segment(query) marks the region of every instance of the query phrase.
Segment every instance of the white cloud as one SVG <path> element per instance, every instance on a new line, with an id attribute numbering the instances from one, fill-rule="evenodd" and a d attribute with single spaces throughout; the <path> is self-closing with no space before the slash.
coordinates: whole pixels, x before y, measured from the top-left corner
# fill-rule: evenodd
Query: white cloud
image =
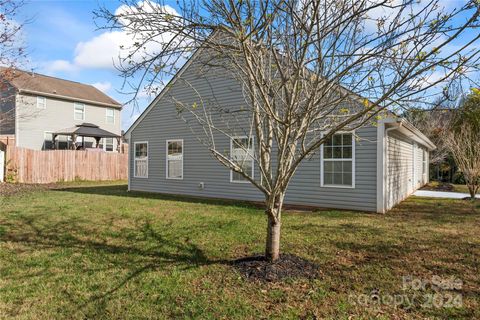
<path id="1" fill-rule="evenodd" d="M 368 10 L 366 13 L 365 27 L 367 32 L 372 32 L 377 31 L 377 26 L 378 20 L 384 20 L 385 25 L 388 26 L 393 23 L 395 18 L 399 17 L 403 21 L 410 19 L 410 14 L 418 14 L 428 3 L 419 1 L 410 3 L 403 0 L 378 0 L 368 0 L 367 3 Z M 433 19 L 435 14 L 446 13 L 451 13 L 454 9 L 462 7 L 466 3 L 462 0 L 450 0 L 446 1 L 440 1 L 436 7 L 429 7 L 432 12 L 429 19 Z"/>
<path id="2" fill-rule="evenodd" d="M 121 53 L 120 46 L 133 41 L 124 31 L 113 31 L 111 32 L 106 32 L 87 41 L 78 43 L 75 50 L 74 64 L 80 67 L 93 68 L 103 68 L 107 69 L 114 68 L 114 63 L 116 63 Z"/>
<path id="3" fill-rule="evenodd" d="M 73 64 L 66 60 L 56 60 L 45 63 L 44 66 L 41 68 L 47 71 L 47 73 L 64 72 L 72 72 L 77 70 L 79 68 Z"/>
<path id="4" fill-rule="evenodd" d="M 135 43 L 141 41 L 142 34 L 133 34 L 125 29 L 121 30 L 109 31 L 98 35 L 86 41 L 79 42 L 76 46 L 72 62 L 61 60 L 53 61 L 48 69 L 52 71 L 72 71 L 85 68 L 100 69 L 114 69 L 116 64 L 126 57 L 130 50 L 135 47 Z M 119 21 L 125 25 L 128 23 L 127 18 L 122 18 L 121 15 L 128 16 L 139 12 L 138 7 L 142 8 L 142 12 L 152 12 L 155 10 L 161 10 L 170 14 L 178 16 L 177 11 L 168 5 L 162 6 L 159 4 L 149 1 L 142 1 L 132 8 L 125 5 L 120 6 L 115 12 L 116 16 L 120 16 Z M 173 35 L 165 34 L 161 37 L 159 36 L 149 42 L 145 47 L 133 56 L 133 61 L 140 61 L 144 56 L 153 54 L 161 48 L 162 44 L 170 40 Z"/>
<path id="5" fill-rule="evenodd" d="M 110 82 L 106 81 L 104 82 L 98 82 L 91 84 L 95 87 L 101 91 L 105 93 L 106 93 L 112 88 L 112 84 Z"/>

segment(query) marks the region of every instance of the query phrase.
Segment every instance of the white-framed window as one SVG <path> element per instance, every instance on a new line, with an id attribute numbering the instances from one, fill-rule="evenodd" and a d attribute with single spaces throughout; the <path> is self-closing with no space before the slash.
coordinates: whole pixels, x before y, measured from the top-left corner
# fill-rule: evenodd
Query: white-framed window
<path id="1" fill-rule="evenodd" d="M 104 150 L 109 152 L 114 151 L 114 139 L 112 138 L 104 138 Z"/>
<path id="2" fill-rule="evenodd" d="M 50 150 L 54 149 L 53 140 L 53 133 L 51 132 L 44 132 L 44 139 L 43 150 Z"/>
<path id="3" fill-rule="evenodd" d="M 139 178 L 148 178 L 148 142 L 143 141 L 141 142 L 135 142 L 134 145 L 134 177 Z"/>
<path id="4" fill-rule="evenodd" d="M 46 109 L 47 100 L 46 97 L 38 96 L 37 95 L 36 107 L 39 109 Z"/>
<path id="5" fill-rule="evenodd" d="M 340 133 L 336 133 L 321 146 L 321 186 L 328 187 L 338 187 L 355 188 L 355 141 L 353 133 L 349 132 L 344 132 Z"/>
<path id="6" fill-rule="evenodd" d="M 114 124 L 115 122 L 115 110 L 112 108 L 106 108 L 106 123 L 109 124 Z"/>
<path id="7" fill-rule="evenodd" d="M 56 149 L 61 150 L 65 150 L 70 149 L 71 143 L 72 143 L 71 138 L 70 136 L 61 135 L 57 135 L 55 143 L 56 143 Z"/>
<path id="8" fill-rule="evenodd" d="M 235 161 L 242 169 L 246 173 L 253 179 L 254 177 L 254 141 L 253 137 L 240 136 L 231 138 L 230 145 L 230 151 L 231 159 Z M 230 182 L 239 183 L 250 183 L 242 174 L 233 170 L 230 170 Z"/>
<path id="9" fill-rule="evenodd" d="M 99 144 L 99 149 L 101 149 L 108 152 L 114 151 L 114 144 L 113 139 L 115 138 L 101 138 Z"/>
<path id="10" fill-rule="evenodd" d="M 82 103 L 74 103 L 74 120 L 85 120 L 85 105 Z"/>
<path id="11" fill-rule="evenodd" d="M 183 179 L 183 142 L 182 138 L 177 140 L 166 140 L 166 179 Z"/>

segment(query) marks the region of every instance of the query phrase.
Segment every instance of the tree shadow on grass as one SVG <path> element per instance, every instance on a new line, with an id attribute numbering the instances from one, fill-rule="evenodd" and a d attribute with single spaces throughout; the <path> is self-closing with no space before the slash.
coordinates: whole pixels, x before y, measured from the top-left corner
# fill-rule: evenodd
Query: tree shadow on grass
<path id="1" fill-rule="evenodd" d="M 173 194 L 138 191 L 127 191 L 127 185 L 105 185 L 107 186 L 69 187 L 54 188 L 54 191 L 94 195 L 110 196 L 145 199 L 154 199 L 170 201 L 176 201 L 188 203 L 201 204 L 224 205 L 253 208 L 262 208 L 263 204 L 260 202 L 255 202 L 229 199 L 213 198 L 199 197 L 184 195 L 177 195 Z"/>
<path id="2" fill-rule="evenodd" d="M 67 268 L 61 272 L 63 276 L 68 276 L 70 271 L 75 278 L 79 274 L 85 273 L 108 272 L 117 269 L 122 272 L 127 270 L 127 274 L 116 283 L 110 282 L 101 284 L 111 288 L 92 290 L 88 290 L 89 298 L 77 296 L 66 289 L 61 289 L 78 312 L 84 314 L 94 312 L 87 317 L 97 316 L 107 310 L 100 310 L 115 293 L 145 273 L 174 268 L 178 270 L 186 270 L 211 265 L 229 265 L 231 261 L 220 259 L 210 259 L 199 246 L 191 242 L 169 236 L 156 229 L 148 220 L 138 221 L 136 225 L 129 227 L 115 236 L 108 233 L 109 224 L 91 227 L 92 223 L 79 217 L 63 217 L 59 220 L 47 214 L 16 214 L 5 221 L 0 221 L 7 231 L 0 233 L 0 242 L 14 244 L 10 261 L 4 261 L 11 264 L 18 264 L 15 257 L 17 253 L 31 253 L 36 256 L 43 251 L 50 257 L 44 257 L 46 266 L 27 275 L 20 269 L 4 279 L 15 282 L 21 279 L 39 277 L 43 278 L 46 282 L 53 281 L 58 274 L 57 268 L 63 264 L 70 264 L 69 257 L 79 255 L 88 261 L 89 269 L 75 262 L 74 270 Z M 94 261 L 99 258 L 103 260 L 97 266 Z M 129 237 L 133 234 L 138 240 L 134 241 Z M 51 248 L 55 252 L 50 259 Z M 69 256 L 57 258 L 56 257 L 64 254 Z"/>

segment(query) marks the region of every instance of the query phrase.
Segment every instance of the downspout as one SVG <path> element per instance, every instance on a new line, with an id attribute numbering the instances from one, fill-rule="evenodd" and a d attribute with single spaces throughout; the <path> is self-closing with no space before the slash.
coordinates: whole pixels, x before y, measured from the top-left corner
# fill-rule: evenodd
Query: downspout
<path id="1" fill-rule="evenodd" d="M 383 146 L 383 171 L 382 182 L 383 180 L 382 187 L 382 204 L 381 213 L 386 213 L 387 201 L 386 197 L 387 193 L 387 176 L 389 163 L 388 162 L 388 152 L 387 154 L 388 146 L 388 140 L 387 142 L 389 132 L 391 131 L 400 129 L 403 125 L 403 121 L 399 120 L 398 121 L 393 123 L 393 127 L 385 129 L 384 135 Z"/>
<path id="2" fill-rule="evenodd" d="M 127 191 L 130 192 L 131 190 L 131 173 L 130 175 L 131 170 L 133 170 L 131 163 L 131 151 L 132 153 L 131 138 L 130 140 L 131 135 L 129 134 L 125 136 L 124 137 L 128 142 L 127 165 L 128 163 L 127 168 L 128 168 L 127 173 L 127 180 L 128 184 Z"/>

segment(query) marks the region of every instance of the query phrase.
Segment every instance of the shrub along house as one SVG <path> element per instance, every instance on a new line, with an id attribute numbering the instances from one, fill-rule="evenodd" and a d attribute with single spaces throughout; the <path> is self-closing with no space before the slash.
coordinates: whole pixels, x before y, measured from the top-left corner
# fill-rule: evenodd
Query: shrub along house
<path id="1" fill-rule="evenodd" d="M 253 201 L 264 201 L 263 194 L 239 174 L 228 169 L 211 156 L 210 151 L 199 141 L 197 136 L 179 115 L 174 100 L 180 100 L 187 105 L 193 105 L 201 95 L 203 101 L 212 101 L 223 106 L 240 106 L 246 104 L 240 84 L 231 77 L 202 72 L 200 64 L 194 63 L 196 54 L 190 59 L 129 129 L 126 133 L 129 144 L 129 190 L 133 190 L 202 197 L 223 198 Z M 385 212 L 428 181 L 428 164 L 429 152 L 435 148 L 431 141 L 404 119 L 392 116 L 373 125 L 361 128 L 354 132 L 344 132 L 336 135 L 310 158 L 303 161 L 288 187 L 285 203 L 289 204 L 381 212 Z M 251 146 L 248 152 L 255 153 L 255 143 L 249 143 L 247 136 L 225 137 L 215 141 L 217 149 L 222 148 L 232 157 L 241 156 L 245 158 L 247 151 L 238 145 Z M 251 177 L 259 181 L 261 175 L 255 161 L 245 161 L 244 167 L 251 171 Z"/>
<path id="2" fill-rule="evenodd" d="M 0 122 L 0 135 L 13 137 L 16 146 L 37 150 L 60 149 L 70 149 L 80 146 L 87 148 L 94 148 L 98 146 L 106 151 L 115 151 L 119 145 L 121 133 L 121 104 L 117 102 L 93 86 L 76 82 L 24 71 L 1 68 L 0 72 L 3 78 L 1 94 L 3 98 L 0 104 L 0 114 L 9 115 L 4 121 Z M 75 128 L 94 128 L 98 129 L 95 137 L 75 134 Z"/>

